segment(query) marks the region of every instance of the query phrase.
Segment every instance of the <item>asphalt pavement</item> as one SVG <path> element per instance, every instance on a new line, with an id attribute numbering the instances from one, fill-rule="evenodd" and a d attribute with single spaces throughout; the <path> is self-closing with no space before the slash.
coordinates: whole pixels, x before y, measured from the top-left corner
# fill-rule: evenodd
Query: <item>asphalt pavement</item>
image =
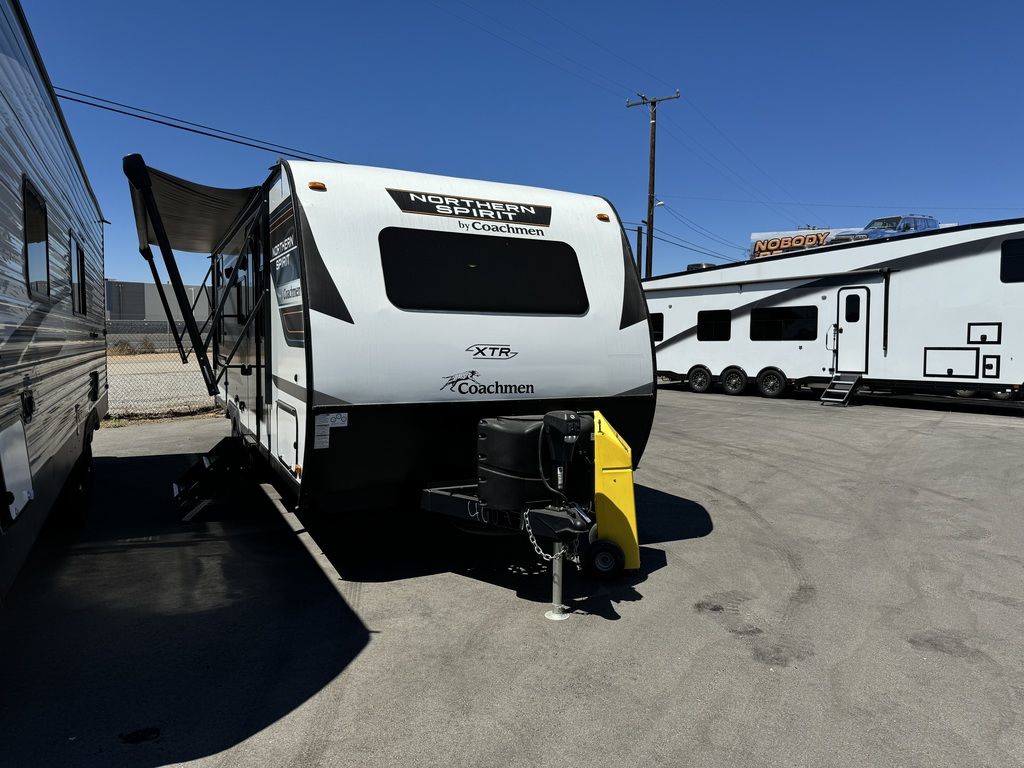
<path id="1" fill-rule="evenodd" d="M 614 585 L 596 585 L 572 574 L 566 590 L 575 614 L 564 623 L 544 620 L 551 576 L 521 539 L 470 536 L 410 511 L 311 527 L 243 489 L 184 525 L 170 501 L 169 481 L 228 431 L 222 419 L 188 419 L 102 430 L 96 436 L 97 495 L 86 520 L 58 520 L 50 526 L 0 611 L 0 762 L 12 765 L 373 766 L 1014 766 L 1024 764 L 1024 525 L 1021 514 L 1024 423 L 1018 416 L 867 405 L 836 410 L 812 402 L 661 391 L 655 430 L 636 478 L 643 561 L 641 574 Z"/>

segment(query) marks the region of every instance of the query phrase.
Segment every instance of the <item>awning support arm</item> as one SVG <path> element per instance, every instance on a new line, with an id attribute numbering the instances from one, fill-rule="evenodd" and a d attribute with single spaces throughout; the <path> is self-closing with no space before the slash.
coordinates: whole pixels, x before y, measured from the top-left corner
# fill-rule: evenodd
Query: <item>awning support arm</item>
<path id="1" fill-rule="evenodd" d="M 217 320 L 221 318 L 227 299 L 237 284 L 240 268 L 247 268 L 247 256 L 243 254 L 237 260 L 226 285 L 221 292 L 221 295 L 216 308 L 209 316 L 203 327 L 204 331 L 209 323 L 210 325 L 209 332 L 203 342 L 204 349 L 208 349 L 216 329 Z"/>
<path id="2" fill-rule="evenodd" d="M 148 246 L 140 250 L 141 255 L 148 263 L 153 276 L 155 285 L 177 348 L 183 364 L 187 363 L 187 357 L 183 347 L 182 340 L 175 323 L 169 305 L 155 262 L 151 249 Z"/>
<path id="3" fill-rule="evenodd" d="M 268 291 L 264 289 L 239 332 L 236 340 L 229 353 L 220 367 L 220 370 L 215 379 L 215 386 L 218 384 L 221 378 L 226 372 L 231 362 L 253 321 L 258 314 L 267 295 Z"/>
<path id="4" fill-rule="evenodd" d="M 147 215 L 152 226 L 178 306 L 182 313 L 186 331 L 209 394 L 215 397 L 219 391 L 206 348 L 203 344 L 193 313 L 189 309 L 190 305 L 162 219 L 154 197 L 150 180 L 146 173 L 142 185 L 132 181 L 141 194 Z M 164 306 L 169 322 L 173 325 L 173 318 L 164 299 Z M 178 345 L 182 355 L 183 362 L 187 361 L 180 339 Z M 157 281 L 158 288 L 163 297 L 162 285 Z"/>

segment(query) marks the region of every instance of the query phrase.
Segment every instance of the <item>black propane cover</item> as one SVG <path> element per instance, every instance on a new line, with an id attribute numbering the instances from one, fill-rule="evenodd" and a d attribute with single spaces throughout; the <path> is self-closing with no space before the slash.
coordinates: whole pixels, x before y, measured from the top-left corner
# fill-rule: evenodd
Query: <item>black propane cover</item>
<path id="1" fill-rule="evenodd" d="M 562 498 L 547 487 L 556 485 L 557 466 L 565 466 L 571 496 L 584 495 L 584 502 L 592 499 L 593 487 L 592 471 L 569 471 L 569 463 L 587 462 L 592 455 L 593 416 L 569 411 L 557 411 L 541 416 L 500 417 L 481 419 L 478 424 L 478 496 L 482 502 L 493 509 L 519 511 L 526 507 L 542 506 L 559 502 Z M 541 475 L 542 471 L 547 479 L 547 485 Z"/>

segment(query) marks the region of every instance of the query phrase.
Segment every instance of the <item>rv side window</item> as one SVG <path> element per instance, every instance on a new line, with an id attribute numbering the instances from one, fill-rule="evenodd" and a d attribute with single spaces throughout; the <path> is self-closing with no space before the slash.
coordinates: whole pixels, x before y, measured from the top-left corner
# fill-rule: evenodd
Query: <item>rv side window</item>
<path id="1" fill-rule="evenodd" d="M 731 310 L 706 310 L 697 313 L 697 341 L 729 341 L 731 337 Z"/>
<path id="2" fill-rule="evenodd" d="M 587 312 L 589 304 L 576 253 L 566 242 L 389 227 L 379 232 L 379 242 L 386 293 L 393 306 L 406 310 L 519 314 L 581 315 Z"/>
<path id="3" fill-rule="evenodd" d="M 74 314 L 86 314 L 86 288 L 84 279 L 85 269 L 85 253 L 83 248 L 75 237 L 71 235 L 69 246 L 69 264 L 72 310 Z"/>
<path id="4" fill-rule="evenodd" d="M 1001 282 L 1008 283 L 1024 282 L 1024 239 L 1016 239 L 1012 240 L 1007 240 L 1002 243 L 1000 275 Z"/>
<path id="5" fill-rule="evenodd" d="M 845 321 L 849 323 L 857 323 L 860 319 L 860 295 L 856 294 L 851 294 L 846 297 L 845 306 Z"/>
<path id="6" fill-rule="evenodd" d="M 649 318 L 650 329 L 652 340 L 655 342 L 661 342 L 664 338 L 664 313 L 650 313 Z"/>
<path id="7" fill-rule="evenodd" d="M 812 341 L 817 339 L 817 320 L 818 310 L 816 306 L 793 306 L 791 307 L 775 307 L 755 308 L 751 312 L 750 340 L 755 341 Z"/>
<path id="8" fill-rule="evenodd" d="M 49 277 L 47 221 L 45 202 L 29 181 L 25 178 L 23 186 L 24 246 L 25 274 L 30 294 L 40 297 L 49 295 Z"/>

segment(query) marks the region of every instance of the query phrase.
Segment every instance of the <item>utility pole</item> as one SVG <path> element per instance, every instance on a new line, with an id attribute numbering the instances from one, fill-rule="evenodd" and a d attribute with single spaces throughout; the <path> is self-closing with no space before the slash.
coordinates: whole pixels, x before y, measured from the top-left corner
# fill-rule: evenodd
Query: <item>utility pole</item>
<path id="1" fill-rule="evenodd" d="M 659 102 L 677 99 L 681 96 L 678 88 L 674 95 L 650 98 L 640 93 L 640 101 L 626 101 L 627 108 L 636 106 L 645 105 L 649 106 L 650 122 L 649 184 L 648 189 L 647 234 L 647 244 L 645 264 L 645 277 L 651 277 L 653 270 L 653 246 L 655 195 L 655 154 L 656 140 L 657 106 Z"/>

